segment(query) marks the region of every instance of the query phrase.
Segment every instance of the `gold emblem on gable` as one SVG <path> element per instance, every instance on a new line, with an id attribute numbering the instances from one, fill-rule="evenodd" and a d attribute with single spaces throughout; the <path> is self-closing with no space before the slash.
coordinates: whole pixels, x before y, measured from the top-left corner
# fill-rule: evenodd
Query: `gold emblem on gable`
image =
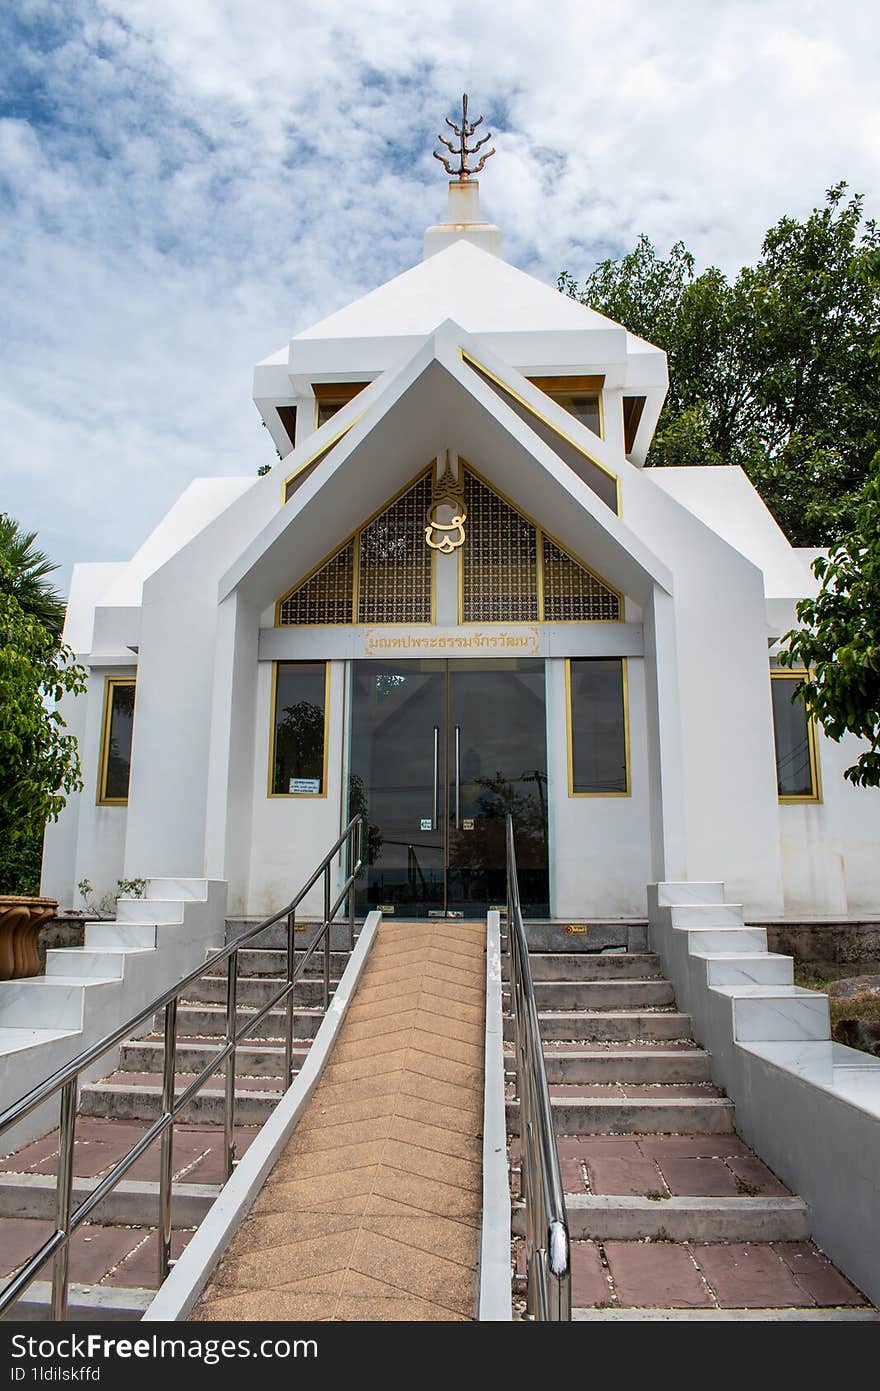
<path id="1" fill-rule="evenodd" d="M 452 475 L 448 452 L 443 475 L 434 482 L 431 502 L 426 513 L 425 540 L 428 547 L 445 554 L 450 554 L 464 544 L 467 509 L 463 496 L 463 482 Z"/>

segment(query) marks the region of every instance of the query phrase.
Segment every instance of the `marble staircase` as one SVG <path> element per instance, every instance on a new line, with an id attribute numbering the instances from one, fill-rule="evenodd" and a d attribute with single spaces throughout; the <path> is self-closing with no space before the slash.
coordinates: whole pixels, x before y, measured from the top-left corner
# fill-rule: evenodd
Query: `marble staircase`
<path id="1" fill-rule="evenodd" d="M 155 1142 L 77 1233 L 71 1243 L 71 1318 L 138 1319 L 152 1300 L 158 1281 L 157 1223 L 159 1146 Z M 145 1035 L 126 1039 L 102 1075 L 80 1087 L 74 1157 L 75 1201 L 86 1196 L 117 1159 L 129 1149 L 160 1110 L 163 1047 L 160 1018 Z M 224 1176 L 223 1073 L 218 1071 L 176 1124 L 174 1133 L 173 1256 L 179 1255 L 219 1194 Z M 54 1224 L 58 1130 L 17 1147 L 0 1161 L 0 1280 L 6 1279 L 49 1234 Z M 237 1054 L 236 1152 L 242 1156 L 282 1095 L 284 1050 L 282 1010 L 269 1013 L 257 1038 L 242 1045 Z M 178 1011 L 177 1087 L 187 1086 L 225 1036 L 225 1005 L 217 1003 L 220 982 L 225 1003 L 225 978 L 208 974 L 196 982 Z M 141 904 L 115 924 L 96 924 L 80 954 L 80 969 L 127 970 L 127 957 L 148 950 L 149 933 L 170 925 L 171 912 L 163 905 L 163 924 L 149 922 L 149 910 Z M 280 983 L 286 971 L 286 950 L 263 946 L 241 950 L 239 969 L 239 1023 Z M 323 962 L 310 962 L 296 996 L 294 1072 L 302 1066 L 319 1023 Z M 16 1318 L 48 1318 L 49 1286 L 47 1279 L 36 1282 L 15 1309 Z M 347 953 L 333 952 L 331 989 L 344 968 Z M 135 946 L 124 951 L 131 926 Z M 202 948 L 203 958 L 217 948 Z"/>
<path id="2" fill-rule="evenodd" d="M 692 1017 L 676 1007 L 674 991 L 658 953 L 531 952 L 531 957 L 572 1242 L 574 1319 L 579 1320 L 730 1317 L 876 1319 L 866 1299 L 810 1240 L 809 1206 L 781 1182 L 736 1131 L 736 1108 L 717 1082 L 712 1054 L 695 1042 Z M 744 1028 L 756 1027 L 749 1010 L 757 1000 L 783 1002 L 784 1014 L 817 1029 L 828 1002 L 793 987 L 791 959 L 767 954 L 764 930 L 744 926 L 740 908 L 724 902 L 719 885 L 707 904 L 695 897 L 672 908 L 672 926 L 712 973 L 714 990 L 731 993 Z M 511 1081 L 508 1097 L 514 1233 L 523 1234 L 523 1212 L 518 1200 L 518 1108 Z"/>

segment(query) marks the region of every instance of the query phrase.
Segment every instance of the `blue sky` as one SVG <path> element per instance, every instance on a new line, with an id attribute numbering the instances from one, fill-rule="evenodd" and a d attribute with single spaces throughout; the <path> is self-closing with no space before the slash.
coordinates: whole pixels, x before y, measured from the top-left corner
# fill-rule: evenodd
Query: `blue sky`
<path id="1" fill-rule="evenodd" d="M 445 175 L 431 154 L 437 131 L 466 88 L 494 134 L 497 153 L 481 177 L 484 209 L 504 229 L 507 258 L 551 283 L 562 266 L 582 276 L 600 256 L 626 251 L 643 230 L 663 248 L 682 237 L 699 258 L 731 271 L 756 257 L 764 230 L 784 213 L 803 214 L 841 177 L 867 195 L 869 211 L 880 214 L 880 116 L 876 6 L 866 0 L 784 3 L 780 0 L 650 0 L 460 3 L 315 0 L 20 0 L 0 20 L 3 79 L 0 112 L 0 264 L 2 276 L 0 507 L 34 530 L 57 561 L 126 558 L 195 475 L 252 473 L 275 455 L 250 398 L 252 366 L 303 327 L 418 260 L 423 229 L 444 211 Z"/>

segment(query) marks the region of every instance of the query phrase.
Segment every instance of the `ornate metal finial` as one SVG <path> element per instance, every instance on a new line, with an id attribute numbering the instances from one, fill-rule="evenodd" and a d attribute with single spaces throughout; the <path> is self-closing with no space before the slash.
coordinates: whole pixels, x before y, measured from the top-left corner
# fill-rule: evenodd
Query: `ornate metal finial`
<path id="1" fill-rule="evenodd" d="M 463 477 L 452 474 L 450 454 L 447 450 L 445 471 L 433 481 L 431 504 L 426 511 L 425 540 L 430 548 L 448 555 L 465 543 L 465 523 L 468 516 L 463 494 L 464 486 Z"/>
<path id="2" fill-rule="evenodd" d="M 446 116 L 446 123 L 453 131 L 459 143 L 454 143 L 441 134 L 437 139 L 459 160 L 458 169 L 454 168 L 444 154 L 434 151 L 434 156 L 443 164 L 449 176 L 457 176 L 459 182 L 465 182 L 482 170 L 488 158 L 495 153 L 494 147 L 481 156 L 477 165 L 472 170 L 468 166 L 468 157 L 476 154 L 492 137 L 489 132 L 470 147 L 467 143 L 483 120 L 482 114 L 472 123 L 468 123 L 468 94 L 464 93 L 462 99 L 462 113 L 460 126 Z"/>

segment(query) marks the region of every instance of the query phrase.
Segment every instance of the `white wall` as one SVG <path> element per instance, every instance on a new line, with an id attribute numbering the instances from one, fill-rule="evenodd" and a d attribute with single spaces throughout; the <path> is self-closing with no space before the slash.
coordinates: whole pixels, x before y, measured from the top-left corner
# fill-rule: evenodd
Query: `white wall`
<path id="1" fill-rule="evenodd" d="M 673 595 L 680 737 L 680 771 L 664 758 L 664 796 L 681 796 L 684 819 L 684 864 L 678 872 L 693 880 L 725 880 L 732 898 L 743 902 L 750 914 L 776 915 L 782 911 L 782 887 L 763 577 L 759 570 L 659 489 L 650 486 L 650 470 L 640 476 L 649 486 L 632 488 L 631 474 L 625 475 L 624 514 L 637 533 L 657 546 L 663 559 L 674 569 Z"/>
<path id="2" fill-rule="evenodd" d="M 548 660 L 546 671 L 551 864 L 551 915 L 560 918 L 642 917 L 645 912 L 645 886 L 650 876 L 651 848 L 648 755 L 646 725 L 644 660 L 630 657 L 627 661 L 629 701 L 631 796 L 575 797 L 568 796 L 568 748 L 564 660 Z"/>
<path id="3" fill-rule="evenodd" d="M 880 913 L 880 789 L 855 787 L 843 778 L 843 770 L 854 763 L 863 745 L 848 735 L 838 744 L 826 738 L 818 731 L 818 754 L 822 793 L 821 803 L 780 803 L 779 822 L 786 918 L 813 918 Z"/>

